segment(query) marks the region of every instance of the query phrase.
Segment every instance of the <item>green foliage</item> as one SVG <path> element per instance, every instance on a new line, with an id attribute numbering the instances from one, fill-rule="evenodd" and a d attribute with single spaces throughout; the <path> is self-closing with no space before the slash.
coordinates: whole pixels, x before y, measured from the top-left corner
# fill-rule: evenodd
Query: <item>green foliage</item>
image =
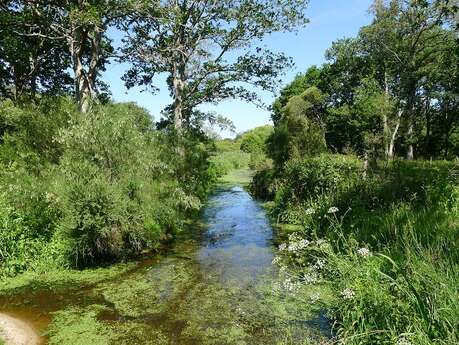
<path id="1" fill-rule="evenodd" d="M 2 235 L 0 242 L 1 275 L 13 275 L 26 269 L 43 270 L 53 267 L 86 266 L 134 255 L 146 249 L 156 249 L 161 242 L 169 239 L 182 228 L 182 222 L 198 210 L 217 177 L 215 166 L 208 161 L 211 142 L 191 133 L 181 139 L 186 155 L 177 154 L 173 145 L 176 138 L 155 130 L 149 114 L 133 104 L 111 104 L 95 106 L 86 114 L 77 112 L 75 104 L 66 98 L 44 98 L 35 105 L 15 106 L 7 101 L 0 104 L 0 125 L 2 129 L 0 145 L 0 182 L 0 201 L 2 208 L 0 215 L 0 231 Z"/>
<path id="2" fill-rule="evenodd" d="M 321 109 L 323 106 L 325 99 L 321 91 L 315 87 L 310 87 L 300 95 L 291 97 L 283 110 L 282 116 L 272 135 L 268 138 L 268 151 L 269 155 L 273 160 L 279 170 L 287 160 L 294 158 L 319 154 L 325 150 L 325 142 L 324 131 L 322 125 Z"/>
<path id="3" fill-rule="evenodd" d="M 310 87 L 314 86 L 318 87 L 323 79 L 322 74 L 322 69 L 315 66 L 311 66 L 304 74 L 297 75 L 292 82 L 282 89 L 280 95 L 273 104 L 273 111 L 272 118 L 276 127 L 282 116 L 282 110 L 287 104 L 290 98 L 294 96 L 299 95 L 305 90 Z"/>
<path id="4" fill-rule="evenodd" d="M 257 127 L 238 136 L 239 137 L 235 139 L 240 142 L 240 147 L 241 151 L 248 153 L 264 153 L 266 149 L 266 142 L 268 138 L 273 132 L 273 127 L 269 125 L 264 125 L 266 126 Z"/>
<path id="5" fill-rule="evenodd" d="M 457 156 L 457 114 L 459 105 L 457 98 L 457 82 L 459 53 L 453 18 L 442 1 L 416 2 L 398 1 L 375 1 L 371 9 L 374 16 L 372 23 L 361 28 L 357 37 L 336 40 L 325 54 L 328 62 L 319 67 L 312 67 L 303 74 L 297 75 L 291 83 L 284 88 L 273 104 L 272 120 L 279 132 L 291 130 L 283 128 L 282 118 L 288 103 L 293 102 L 292 107 L 298 109 L 301 105 L 298 97 L 312 86 L 318 89 L 325 95 L 325 104 L 319 111 L 328 149 L 334 152 L 366 154 L 376 157 L 385 156 L 390 159 L 397 155 L 412 159 L 413 154 L 420 157 L 449 159 Z M 279 159 L 287 155 L 278 154 Z"/>
<path id="6" fill-rule="evenodd" d="M 212 163 L 213 163 L 218 174 L 218 176 L 223 176 L 230 172 L 231 170 L 240 169 L 248 166 L 250 159 L 250 154 L 238 150 L 236 151 L 230 151 L 218 153 L 215 157 L 212 158 Z"/>
<path id="7" fill-rule="evenodd" d="M 168 86 L 174 101 L 166 108 L 166 112 L 177 131 L 181 131 L 182 127 L 193 122 L 200 112 L 195 110 L 199 105 L 218 102 L 226 99 L 237 98 L 254 102 L 260 97 L 245 86 L 254 85 L 262 89 L 271 91 L 275 88 L 284 69 L 291 65 L 290 59 L 283 54 L 260 48 L 252 49 L 252 43 L 275 32 L 291 31 L 308 23 L 304 11 L 308 3 L 304 1 L 271 1 L 249 0 L 242 2 L 223 0 L 212 4 L 204 3 L 183 3 L 180 7 L 173 1 L 165 1 L 153 4 L 146 2 L 140 3 L 129 16 L 130 24 L 126 28 L 126 38 L 122 49 L 124 60 L 131 63 L 131 67 L 123 77 L 128 87 L 139 86 L 148 88 L 155 87 L 155 77 L 162 73 L 168 74 Z M 212 42 L 212 49 L 204 49 L 203 42 Z M 185 51 L 188 58 L 180 58 Z M 149 51 L 146 55 L 144 47 Z"/>
<path id="8" fill-rule="evenodd" d="M 258 127 L 241 134 L 236 138 L 236 142 L 240 142 L 240 151 L 250 154 L 250 159 L 248 164 L 251 170 L 255 170 L 260 169 L 271 164 L 266 155 L 266 148 L 268 139 L 272 135 L 273 131 L 273 127 L 269 125 Z"/>
<path id="9" fill-rule="evenodd" d="M 335 330 L 339 339 L 347 344 L 392 344 L 406 340 L 413 344 L 452 344 L 458 341 L 459 310 L 451 301 L 457 298 L 457 285 L 459 281 L 458 231 L 457 222 L 459 206 L 457 179 L 457 165 L 447 162 L 421 162 L 396 161 L 381 167 L 375 167 L 363 174 L 363 162 L 353 157 L 324 155 L 318 157 L 286 162 L 282 177 L 278 177 L 271 213 L 281 221 L 298 225 L 296 234 L 291 236 L 286 244 L 281 246 L 283 256 L 278 260 L 290 273 L 290 284 L 301 286 L 323 284 L 332 288 L 334 297 L 328 301 L 321 300 L 322 306 L 328 308 L 335 323 Z M 301 292 L 296 298 L 303 300 Z M 261 178 L 256 183 L 264 182 Z"/>

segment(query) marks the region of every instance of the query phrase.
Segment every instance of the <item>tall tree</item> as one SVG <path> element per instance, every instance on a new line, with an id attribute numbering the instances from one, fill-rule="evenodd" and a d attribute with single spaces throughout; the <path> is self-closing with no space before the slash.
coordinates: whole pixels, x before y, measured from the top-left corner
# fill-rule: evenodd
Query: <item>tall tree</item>
<path id="1" fill-rule="evenodd" d="M 56 93 L 68 90 L 73 81 L 67 70 L 70 60 L 69 54 L 64 46 L 58 42 L 39 37 L 18 36 L 17 32 L 34 33 L 29 28 L 34 25 L 45 25 L 30 8 L 24 8 L 20 11 L 14 1 L 7 1 L 0 8 L 0 96 L 19 100 L 26 94 L 33 98 L 37 92 Z"/>
<path id="2" fill-rule="evenodd" d="M 387 4 L 381 0 L 376 0 L 373 7 L 375 18 L 371 25 L 363 29 L 361 34 L 366 41 L 369 48 L 368 54 L 373 56 L 383 69 L 386 90 L 389 96 L 389 75 L 393 83 L 392 91 L 398 100 L 400 108 L 397 113 L 399 117 L 403 117 L 405 128 L 406 158 L 413 159 L 416 140 L 414 131 L 418 104 L 420 100 L 420 91 L 430 69 L 438 64 L 438 59 L 444 46 L 441 42 L 448 38 L 449 32 L 441 27 L 448 19 L 449 13 L 444 8 L 445 0 L 392 0 Z M 394 129 L 400 127 L 397 122 Z"/>
<path id="3" fill-rule="evenodd" d="M 259 48 L 252 49 L 254 44 L 273 32 L 294 30 L 298 26 L 305 24 L 304 10 L 307 4 L 305 0 L 167 0 L 163 1 L 148 1 L 138 8 L 137 12 L 124 27 L 126 34 L 123 51 L 125 61 L 132 63 L 132 67 L 124 77 L 127 87 L 138 85 L 154 88 L 155 77 L 159 74 L 166 73 L 168 77 L 168 85 L 173 102 L 166 110 L 172 121 L 176 131 L 181 132 L 184 125 L 191 120 L 197 106 L 204 103 L 215 103 L 228 98 L 239 98 L 251 101 L 257 101 L 257 95 L 247 85 L 269 90 L 273 90 L 283 69 L 290 64 L 290 60 L 282 54 L 276 54 L 268 50 Z"/>
<path id="4" fill-rule="evenodd" d="M 54 41 L 66 47 L 71 60 L 71 69 L 73 70 L 75 95 L 81 111 L 86 112 L 97 95 L 97 78 L 107 60 L 108 55 L 113 51 L 106 33 L 108 26 L 121 17 L 123 12 L 127 7 L 119 0 L 51 0 L 16 0 L 10 2 L 9 8 L 20 14 L 27 10 L 40 21 L 25 23 L 27 29 L 16 31 L 18 37 L 27 37 L 38 38 L 50 41 Z"/>

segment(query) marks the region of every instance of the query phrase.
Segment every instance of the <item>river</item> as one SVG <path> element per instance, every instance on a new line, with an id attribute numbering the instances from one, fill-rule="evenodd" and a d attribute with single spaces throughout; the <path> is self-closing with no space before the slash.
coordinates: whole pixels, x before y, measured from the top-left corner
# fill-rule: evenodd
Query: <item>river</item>
<path id="1" fill-rule="evenodd" d="M 297 302 L 273 293 L 272 283 L 276 275 L 276 270 L 271 263 L 274 256 L 273 230 L 263 209 L 241 186 L 227 184 L 219 187 L 209 199 L 203 212 L 202 223 L 193 230 L 184 235 L 164 254 L 142 262 L 134 269 L 115 278 L 79 290 L 74 287 L 51 289 L 44 286 L 35 286 L 35 291 L 0 300 L 0 310 L 27 322 L 41 333 L 51 325 L 51 332 L 43 336 L 43 343 L 76 344 L 157 344 L 308 344 L 317 337 L 316 324 Z"/>

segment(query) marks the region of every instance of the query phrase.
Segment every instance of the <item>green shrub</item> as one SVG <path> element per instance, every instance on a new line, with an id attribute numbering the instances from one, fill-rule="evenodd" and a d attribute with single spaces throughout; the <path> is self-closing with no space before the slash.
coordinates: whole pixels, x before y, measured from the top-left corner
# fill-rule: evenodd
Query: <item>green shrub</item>
<path id="1" fill-rule="evenodd" d="M 0 214 L 0 274 L 13 275 L 28 269 L 41 270 L 52 267 L 59 268 L 73 266 L 81 267 L 119 259 L 139 253 L 145 249 L 155 250 L 162 241 L 169 240 L 182 228 L 185 219 L 196 214 L 202 204 L 201 199 L 205 197 L 218 177 L 217 168 L 208 161 L 213 142 L 194 132 L 186 133 L 180 142 L 184 154 L 177 151 L 178 139 L 167 132 L 156 131 L 148 113 L 132 103 L 96 105 L 87 114 L 77 113 L 75 104 L 67 98 L 42 98 L 34 105 L 16 106 L 9 102 L 0 103 L 0 203 L 2 207 Z"/>
<path id="2" fill-rule="evenodd" d="M 28 173 L 24 168 L 12 166 L 4 169 L 0 174 L 0 274 L 13 275 L 31 267 L 38 267 L 39 258 L 51 240 L 56 225 L 60 216 L 60 210 L 56 206 L 57 197 L 49 190 L 49 177 L 45 175 L 39 178 Z"/>

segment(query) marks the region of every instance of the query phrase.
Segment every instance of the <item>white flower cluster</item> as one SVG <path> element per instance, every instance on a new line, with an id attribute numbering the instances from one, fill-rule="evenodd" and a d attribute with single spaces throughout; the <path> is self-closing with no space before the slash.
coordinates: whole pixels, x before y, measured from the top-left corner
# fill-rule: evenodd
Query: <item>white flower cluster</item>
<path id="1" fill-rule="evenodd" d="M 307 247 L 310 243 L 308 240 L 304 239 L 297 242 L 293 242 L 289 244 L 288 249 L 288 251 L 293 252 L 297 252 Z"/>
<path id="2" fill-rule="evenodd" d="M 291 293 L 297 293 L 300 287 L 300 283 L 296 282 L 295 282 L 290 278 L 288 278 L 283 281 L 284 282 L 276 283 L 274 284 L 273 289 L 275 291 L 285 291 Z"/>
<path id="3" fill-rule="evenodd" d="M 327 212 L 329 214 L 333 214 L 339 211 L 339 209 L 337 207 L 333 206 L 334 207 L 330 207 Z"/>
<path id="4" fill-rule="evenodd" d="M 272 261 L 272 264 L 275 265 L 279 264 L 281 262 L 281 258 L 280 256 L 276 256 Z"/>
<path id="5" fill-rule="evenodd" d="M 296 233 L 294 233 L 289 236 L 289 240 L 287 245 L 287 243 L 283 243 L 279 245 L 279 250 L 282 251 L 288 250 L 290 252 L 294 253 L 304 249 L 312 243 L 306 239 L 302 239 L 300 235 Z"/>
<path id="6" fill-rule="evenodd" d="M 396 345 L 412 345 L 412 341 L 411 343 L 407 338 L 402 336 L 403 337 L 398 338 Z"/>
<path id="7" fill-rule="evenodd" d="M 315 303 L 320 300 L 320 296 L 321 297 L 319 293 L 314 293 L 310 295 L 309 298 L 311 303 Z"/>
<path id="8" fill-rule="evenodd" d="M 370 257 L 372 255 L 371 251 L 367 248 L 361 248 L 357 250 L 357 253 L 363 257 Z"/>
<path id="9" fill-rule="evenodd" d="M 305 214 L 308 215 L 312 215 L 316 213 L 315 209 L 311 208 L 309 208 L 305 210 Z"/>
<path id="10" fill-rule="evenodd" d="M 324 268 L 325 266 L 325 260 L 321 259 L 318 259 L 314 265 L 311 267 L 315 270 L 320 270 Z"/>
<path id="11" fill-rule="evenodd" d="M 341 295 L 344 299 L 349 300 L 353 299 L 355 297 L 355 293 L 353 289 L 349 288 L 346 288 L 346 289 L 342 291 Z"/>
<path id="12" fill-rule="evenodd" d="M 307 285 L 312 284 L 316 284 L 318 281 L 318 276 L 316 272 L 312 271 L 310 272 L 305 274 L 302 279 L 303 283 Z"/>

